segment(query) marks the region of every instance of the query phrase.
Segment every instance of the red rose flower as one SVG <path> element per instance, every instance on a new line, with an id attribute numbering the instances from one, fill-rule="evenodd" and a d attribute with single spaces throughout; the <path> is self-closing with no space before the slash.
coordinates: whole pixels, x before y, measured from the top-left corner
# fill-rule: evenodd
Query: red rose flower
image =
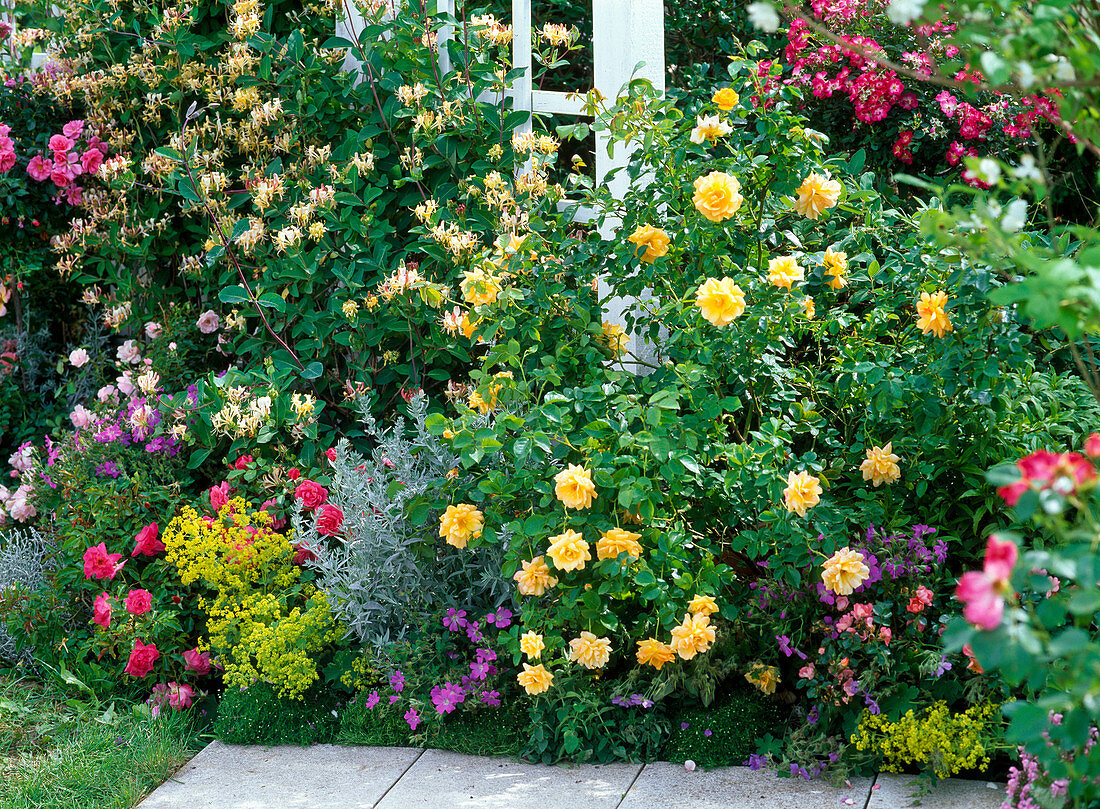
<path id="1" fill-rule="evenodd" d="M 209 652 L 203 652 L 196 648 L 183 652 L 183 656 L 185 663 L 185 668 L 201 676 L 209 674 L 211 670 L 211 664 Z"/>
<path id="2" fill-rule="evenodd" d="M 336 459 L 337 455 L 335 448 L 330 448 L 325 450 L 325 454 L 329 461 L 334 463 Z"/>
<path id="3" fill-rule="evenodd" d="M 222 483 L 209 489 L 209 495 L 213 512 L 216 514 L 229 502 L 230 487 L 228 481 L 223 481 Z"/>
<path id="4" fill-rule="evenodd" d="M 306 479 L 299 483 L 295 490 L 295 497 L 302 503 L 305 508 L 311 510 L 320 506 L 326 502 L 328 494 L 327 490 L 319 484 L 311 480 Z"/>
<path id="5" fill-rule="evenodd" d="M 124 603 L 127 610 L 131 615 L 138 616 L 147 613 L 151 610 L 152 601 L 150 592 L 143 589 L 134 589 L 129 592 Z"/>
<path id="6" fill-rule="evenodd" d="M 300 473 L 298 469 L 292 469 L 288 472 L 288 476 L 290 480 L 295 481 L 299 479 Z"/>
<path id="7" fill-rule="evenodd" d="M 1100 457 L 1100 434 L 1094 432 L 1088 436 L 1085 442 L 1084 447 L 1085 454 L 1092 458 L 1096 458 Z"/>
<path id="8" fill-rule="evenodd" d="M 294 544 L 295 551 L 295 555 L 293 559 L 293 564 L 300 566 L 305 564 L 306 562 L 315 560 L 317 558 L 315 553 L 305 544 Z"/>
<path id="9" fill-rule="evenodd" d="M 94 604 L 93 622 L 105 629 L 109 628 L 112 618 L 112 607 L 109 595 L 105 592 L 96 597 Z"/>
<path id="10" fill-rule="evenodd" d="M 327 536 L 335 536 L 341 529 L 344 518 L 343 512 L 337 507 L 327 503 L 322 509 L 317 524 L 317 529 L 320 534 Z"/>
<path id="11" fill-rule="evenodd" d="M 159 539 L 159 528 L 158 523 L 154 522 L 145 526 L 135 537 L 135 548 L 130 556 L 144 555 L 153 556 L 165 550 L 165 545 Z"/>
<path id="12" fill-rule="evenodd" d="M 134 646 L 124 671 L 132 676 L 141 678 L 149 674 L 160 655 L 155 644 L 143 644 L 140 640 L 135 639 Z"/>
<path id="13" fill-rule="evenodd" d="M 99 579 L 113 579 L 117 573 L 121 570 L 125 563 L 120 561 L 123 554 L 109 554 L 104 543 L 88 548 L 83 555 L 84 567 L 84 574 L 86 579 L 94 578 Z"/>
<path id="14" fill-rule="evenodd" d="M 253 456 L 249 455 L 242 455 L 232 464 L 231 468 L 238 470 L 242 470 L 247 469 L 249 464 L 251 464 L 254 460 Z"/>

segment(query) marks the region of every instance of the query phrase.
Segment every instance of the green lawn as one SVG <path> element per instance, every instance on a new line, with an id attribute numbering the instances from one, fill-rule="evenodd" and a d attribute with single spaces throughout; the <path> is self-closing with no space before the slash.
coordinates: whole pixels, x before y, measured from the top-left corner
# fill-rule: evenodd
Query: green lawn
<path id="1" fill-rule="evenodd" d="M 97 703 L 14 672 L 0 670 L 0 809 L 130 809 L 187 761 L 199 745 L 191 716 L 169 712 L 155 721 L 130 705 Z"/>

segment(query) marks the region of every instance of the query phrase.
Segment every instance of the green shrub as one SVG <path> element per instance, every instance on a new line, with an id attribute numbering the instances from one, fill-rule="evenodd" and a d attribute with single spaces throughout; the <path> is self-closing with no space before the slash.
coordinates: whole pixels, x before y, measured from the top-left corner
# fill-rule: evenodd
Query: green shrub
<path id="1" fill-rule="evenodd" d="M 786 711 L 774 701 L 754 692 L 738 690 L 729 692 L 709 707 L 686 705 L 670 714 L 671 732 L 661 754 L 663 760 L 678 763 L 691 760 L 701 767 L 740 766 L 756 751 L 758 738 L 781 729 L 786 717 Z"/>

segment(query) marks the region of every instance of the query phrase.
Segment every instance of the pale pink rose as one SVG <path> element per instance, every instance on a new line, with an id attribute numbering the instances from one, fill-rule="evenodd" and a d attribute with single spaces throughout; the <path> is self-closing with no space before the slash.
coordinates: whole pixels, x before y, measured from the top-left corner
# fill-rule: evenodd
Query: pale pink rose
<path id="1" fill-rule="evenodd" d="M 70 419 L 75 429 L 79 429 L 86 427 L 93 423 L 94 419 L 94 413 L 86 408 L 82 405 L 78 404 L 74 409 L 70 415 Z"/>
<path id="2" fill-rule="evenodd" d="M 17 472 L 22 473 L 27 471 L 33 466 L 33 448 L 29 442 L 19 446 L 18 450 L 9 457 L 9 463 Z"/>
<path id="3" fill-rule="evenodd" d="M 173 709 L 178 711 L 191 706 L 194 695 L 194 691 L 192 687 L 188 685 L 169 682 L 168 699 L 169 704 Z"/>
<path id="4" fill-rule="evenodd" d="M 80 137 L 84 130 L 85 122 L 78 119 L 66 123 L 62 128 L 62 134 L 68 138 L 75 139 Z"/>
<path id="5" fill-rule="evenodd" d="M 74 145 L 74 141 L 70 138 L 63 135 L 53 135 L 50 139 L 48 144 L 51 151 L 57 154 L 63 154 L 69 151 Z"/>
<path id="6" fill-rule="evenodd" d="M 27 498 L 32 494 L 30 487 L 25 485 L 21 485 L 7 503 L 7 509 L 12 518 L 19 522 L 25 522 L 37 515 L 37 511 L 34 505 L 28 502 Z"/>
<path id="7" fill-rule="evenodd" d="M 220 326 L 220 319 L 217 313 L 212 310 L 207 310 L 200 315 L 197 321 L 197 326 L 203 334 L 211 334 L 218 330 Z"/>
<path id="8" fill-rule="evenodd" d="M 814 676 L 815 670 L 813 664 L 809 664 L 799 669 L 799 677 L 803 679 L 810 679 Z"/>
<path id="9" fill-rule="evenodd" d="M 106 385 L 97 391 L 97 397 L 99 401 L 104 402 L 117 395 L 118 391 L 114 385 Z"/>
<path id="10" fill-rule="evenodd" d="M 146 336 L 150 339 L 157 339 L 163 332 L 163 327 L 159 322 L 152 321 L 145 323 L 144 328 Z"/>
<path id="11" fill-rule="evenodd" d="M 140 348 L 134 340 L 127 340 L 117 350 L 117 356 L 120 362 L 131 364 L 139 363 L 141 359 L 140 352 Z"/>
<path id="12" fill-rule="evenodd" d="M 82 367 L 89 362 L 90 357 L 86 349 L 82 348 L 79 348 L 74 350 L 70 353 L 68 358 L 70 363 L 75 367 L 79 368 Z"/>
<path id="13" fill-rule="evenodd" d="M 132 379 L 130 371 L 125 371 L 123 374 L 116 378 L 117 389 L 124 395 L 130 396 L 137 389 Z"/>
<path id="14" fill-rule="evenodd" d="M 177 349 L 177 342 L 173 341 L 169 343 L 169 350 L 175 352 Z"/>

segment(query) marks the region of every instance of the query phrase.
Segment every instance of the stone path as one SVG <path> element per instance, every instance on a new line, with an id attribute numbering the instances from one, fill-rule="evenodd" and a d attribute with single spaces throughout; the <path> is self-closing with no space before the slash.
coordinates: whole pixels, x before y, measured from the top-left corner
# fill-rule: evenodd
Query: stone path
<path id="1" fill-rule="evenodd" d="M 911 805 L 911 777 L 885 775 L 853 781 L 851 787 L 833 788 L 825 782 L 778 778 L 773 774 L 736 767 L 689 772 L 681 765 L 662 762 L 645 765 L 621 764 L 550 767 L 497 758 L 482 758 L 434 750 L 337 746 L 287 747 L 230 746 L 214 741 L 143 802 L 138 809 L 435 809 L 785 809 L 902 809 Z M 1004 794 L 1003 784 L 952 779 L 921 800 L 922 809 L 998 809 Z"/>

